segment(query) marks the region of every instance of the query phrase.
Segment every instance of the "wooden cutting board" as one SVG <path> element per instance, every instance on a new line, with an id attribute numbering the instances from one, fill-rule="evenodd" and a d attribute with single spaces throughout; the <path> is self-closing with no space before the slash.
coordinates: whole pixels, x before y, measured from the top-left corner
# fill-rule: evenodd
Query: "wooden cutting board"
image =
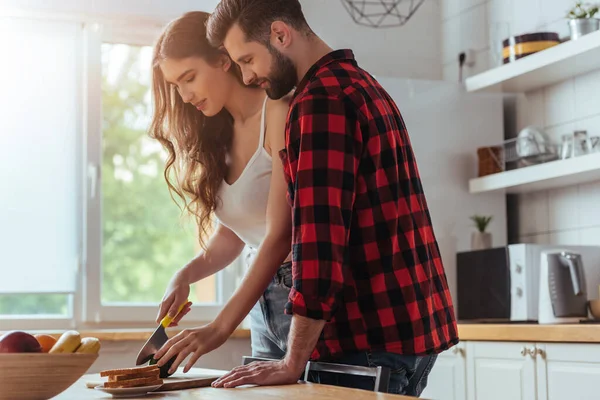
<path id="1" fill-rule="evenodd" d="M 165 379 L 163 385 L 156 391 L 170 391 L 187 389 L 205 387 L 211 386 L 209 385 L 219 377 L 214 376 L 213 377 L 185 378 L 171 378 Z"/>
<path id="2" fill-rule="evenodd" d="M 155 392 L 166 391 L 172 391 L 196 388 L 207 387 L 221 375 L 217 374 L 212 375 L 202 374 L 191 374 L 193 373 L 184 374 L 179 372 L 168 378 L 163 380 L 163 385 Z M 103 385 L 106 380 L 99 379 L 101 380 L 87 381 L 85 385 L 89 388 L 93 388 L 100 385 Z"/>

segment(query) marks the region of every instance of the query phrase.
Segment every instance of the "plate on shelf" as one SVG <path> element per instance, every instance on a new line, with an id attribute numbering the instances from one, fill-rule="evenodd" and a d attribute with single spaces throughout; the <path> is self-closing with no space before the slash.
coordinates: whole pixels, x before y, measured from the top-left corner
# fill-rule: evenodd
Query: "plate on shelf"
<path id="1" fill-rule="evenodd" d="M 96 386 L 95 389 L 110 394 L 116 398 L 137 397 L 154 391 L 160 388 L 163 384 L 158 384 L 160 385 L 145 386 L 125 388 L 107 388 L 101 385 Z"/>

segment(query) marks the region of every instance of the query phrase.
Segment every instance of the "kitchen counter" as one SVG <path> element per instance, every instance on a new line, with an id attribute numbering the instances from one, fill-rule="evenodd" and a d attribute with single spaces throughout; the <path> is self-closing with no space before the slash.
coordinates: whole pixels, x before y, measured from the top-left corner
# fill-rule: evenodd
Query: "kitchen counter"
<path id="1" fill-rule="evenodd" d="M 290 400 L 313 398 L 318 399 L 336 399 L 371 400 L 407 400 L 416 398 L 404 396 L 378 393 L 370 391 L 307 383 L 299 383 L 290 385 L 255 387 L 247 387 L 232 389 L 214 388 L 210 387 L 173 391 L 152 393 L 134 398 L 141 399 L 182 399 L 201 398 L 207 400 L 215 399 L 224 400 L 249 400 L 278 399 L 283 398 Z M 62 400 L 107 399 L 112 399 L 112 395 L 96 390 L 87 388 L 86 382 L 102 380 L 97 373 L 90 375 L 85 375 L 64 392 L 55 398 Z M 194 373 L 203 373 L 203 369 L 194 369 Z"/>
<path id="2" fill-rule="evenodd" d="M 566 324 L 548 325 L 526 324 L 458 323 L 459 337 L 461 341 L 524 341 L 549 342 L 596 343 L 600 343 L 600 324 Z M 150 329 L 85 329 L 80 331 L 82 337 L 90 336 L 96 337 L 102 341 L 146 341 L 154 331 Z M 240 339 L 250 339 L 250 329 L 238 328 L 229 338 Z M 181 329 L 172 328 L 168 330 L 170 336 L 177 334 Z M 58 337 L 61 333 L 42 331 Z M 39 333 L 35 330 L 30 333 Z"/>
<path id="3" fill-rule="evenodd" d="M 600 324 L 564 324 L 550 325 L 528 324 L 496 324 L 486 323 L 482 324 L 472 323 L 458 323 L 459 337 L 460 341 L 508 341 L 531 342 L 553 342 L 576 343 L 600 343 Z"/>

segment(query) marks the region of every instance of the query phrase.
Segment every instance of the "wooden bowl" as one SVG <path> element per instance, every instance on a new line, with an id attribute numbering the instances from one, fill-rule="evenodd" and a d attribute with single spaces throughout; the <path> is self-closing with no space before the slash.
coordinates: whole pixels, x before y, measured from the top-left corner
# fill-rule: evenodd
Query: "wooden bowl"
<path id="1" fill-rule="evenodd" d="M 42 400 L 54 397 L 63 392 L 79 379 L 92 366 L 99 354 L 58 354 L 36 353 L 2 353 L 0 357 L 0 400 Z"/>

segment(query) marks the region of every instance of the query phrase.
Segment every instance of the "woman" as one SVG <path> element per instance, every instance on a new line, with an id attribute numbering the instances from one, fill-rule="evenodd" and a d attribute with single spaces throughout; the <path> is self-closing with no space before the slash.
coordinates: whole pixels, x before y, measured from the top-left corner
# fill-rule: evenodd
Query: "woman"
<path id="1" fill-rule="evenodd" d="M 286 199 L 286 184 L 277 151 L 284 148 L 284 129 L 288 106 L 288 100 L 272 101 L 261 88 L 244 85 L 237 66 L 225 53 L 210 46 L 205 37 L 205 23 L 209 14 L 201 12 L 190 12 L 175 20 L 167 26 L 155 45 L 153 60 L 153 82 L 154 114 L 149 135 L 160 141 L 169 153 L 164 174 L 170 189 L 182 199 L 188 212 L 194 215 L 199 229 L 199 239 L 204 251 L 175 274 L 168 285 L 158 313 L 157 322 L 166 315 L 175 316 L 179 306 L 188 299 L 191 284 L 218 272 L 236 259 L 246 245 L 256 249 L 256 256 L 240 287 L 213 322 L 203 327 L 185 330 L 170 340 L 154 357 L 159 358 L 166 355 L 159 365 L 178 355 L 169 370 L 173 371 L 189 354 L 193 354 L 183 371 L 187 372 L 200 356 L 220 346 L 250 311 L 253 356 L 283 359 L 291 318 L 283 312 L 291 284 L 290 244 L 291 240 L 291 215 Z M 174 325 L 191 309 L 189 303 L 174 321 Z M 216 227 L 208 239 L 213 223 L 216 216 Z"/>

